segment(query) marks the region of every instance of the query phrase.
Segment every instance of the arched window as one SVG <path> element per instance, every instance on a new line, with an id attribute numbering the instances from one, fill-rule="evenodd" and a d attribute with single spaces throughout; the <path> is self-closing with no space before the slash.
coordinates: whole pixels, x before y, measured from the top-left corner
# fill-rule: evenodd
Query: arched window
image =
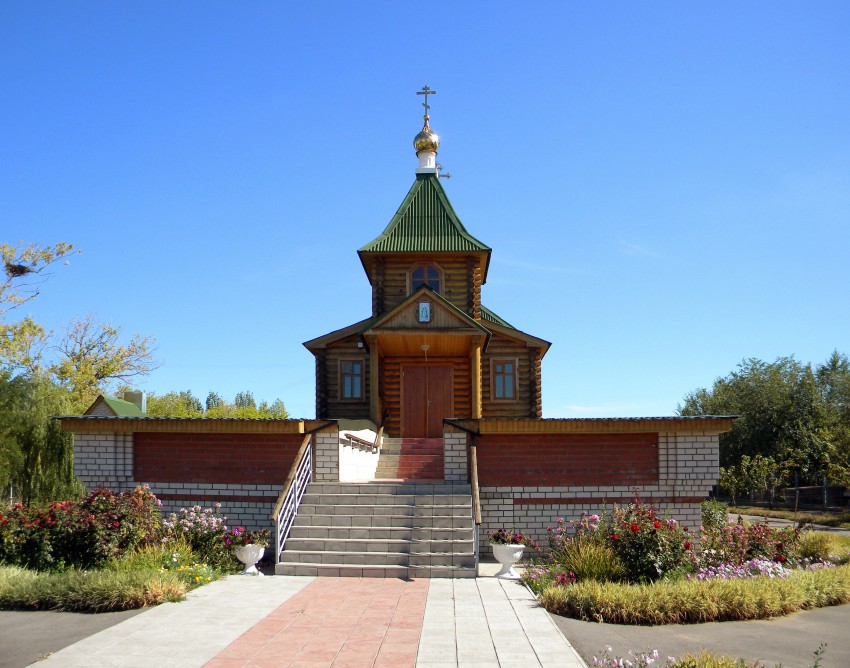
<path id="1" fill-rule="evenodd" d="M 441 292 L 441 273 L 439 269 L 432 265 L 418 265 L 411 269 L 409 275 L 410 292 L 411 294 L 424 285 L 426 285 L 437 293 Z"/>

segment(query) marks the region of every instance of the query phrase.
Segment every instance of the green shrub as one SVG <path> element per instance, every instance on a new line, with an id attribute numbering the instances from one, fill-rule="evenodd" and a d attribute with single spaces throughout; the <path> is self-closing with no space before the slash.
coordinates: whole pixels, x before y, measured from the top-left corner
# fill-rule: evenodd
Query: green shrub
<path id="1" fill-rule="evenodd" d="M 550 612 L 584 620 L 604 622 L 645 625 L 753 619 L 763 619 L 805 609 L 850 602 L 850 565 L 810 572 L 796 572 L 786 579 L 757 578 L 748 580 L 730 580 L 714 579 L 706 581 L 687 580 L 661 581 L 639 585 L 582 581 L 566 587 L 551 586 L 542 591 L 539 598 L 543 606 Z"/>
<path id="2" fill-rule="evenodd" d="M 233 572 L 239 568 L 239 563 L 229 542 L 225 517 L 219 515 L 220 504 L 215 504 L 214 508 L 203 509 L 197 505 L 187 509 L 182 507 L 178 515 L 173 513 L 162 524 L 167 541 L 181 540 L 187 543 L 200 561 L 227 572 Z"/>
<path id="3" fill-rule="evenodd" d="M 552 552 L 552 561 L 566 571 L 573 573 L 578 580 L 590 579 L 600 581 L 620 581 L 626 576 L 626 568 L 611 546 L 604 539 L 604 535 L 596 536 L 589 534 L 578 534 L 572 538 L 563 542 L 559 549 Z"/>
<path id="4" fill-rule="evenodd" d="M 114 559 L 109 562 L 108 567 L 113 570 L 140 570 L 144 569 L 156 571 L 163 570 L 175 570 L 181 566 L 194 563 L 198 561 L 189 544 L 180 538 L 164 543 L 158 543 L 143 545 L 123 557 Z"/>
<path id="5" fill-rule="evenodd" d="M 825 531 L 802 531 L 799 535 L 796 547 L 796 554 L 801 559 L 806 559 L 817 562 L 823 562 L 828 561 L 830 556 L 836 545 L 832 535 Z"/>
<path id="6" fill-rule="evenodd" d="M 687 528 L 682 529 L 676 520 L 663 518 L 653 506 L 645 504 L 637 497 L 624 508 L 615 507 L 611 524 L 607 530 L 611 546 L 625 567 L 628 579 L 635 582 L 650 582 L 665 576 L 679 572 L 688 562 L 694 546 L 692 537 Z"/>
<path id="7" fill-rule="evenodd" d="M 701 504 L 701 509 L 702 527 L 707 530 L 719 530 L 727 524 L 728 504 L 714 499 L 709 499 Z"/>
<path id="8" fill-rule="evenodd" d="M 27 506 L 15 504 L 0 515 L 0 561 L 33 569 L 56 571 L 72 568 L 92 569 L 100 567 L 108 560 L 127 553 L 138 544 L 155 540 L 159 522 L 159 502 L 146 486 L 124 494 L 117 494 L 106 489 L 95 489 L 85 499 Z"/>
<path id="9" fill-rule="evenodd" d="M 695 567 L 714 567 L 726 564 L 737 566 L 756 558 L 785 563 L 790 559 L 793 563 L 795 558 L 799 532 L 791 527 L 775 528 L 763 523 L 753 524 L 727 524 L 715 529 L 702 528 L 700 534 L 699 549 L 691 556 Z"/>

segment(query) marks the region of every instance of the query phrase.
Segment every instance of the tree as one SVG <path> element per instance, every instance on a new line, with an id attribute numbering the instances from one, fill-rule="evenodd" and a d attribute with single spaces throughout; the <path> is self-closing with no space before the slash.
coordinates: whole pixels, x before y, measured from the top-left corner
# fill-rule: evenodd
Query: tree
<path id="1" fill-rule="evenodd" d="M 790 461 L 778 462 L 771 457 L 765 457 L 757 455 L 746 463 L 742 462 L 749 488 L 760 492 L 767 496 L 769 508 L 773 509 L 777 490 L 787 484 Z"/>
<path id="2" fill-rule="evenodd" d="M 237 394 L 234 400 L 234 405 L 238 408 L 256 408 L 256 404 L 252 392 L 247 391 L 237 393 Z"/>
<path id="3" fill-rule="evenodd" d="M 217 393 L 213 391 L 209 391 L 205 404 L 207 410 L 209 410 L 223 406 L 225 402 L 223 398 Z"/>
<path id="4" fill-rule="evenodd" d="M 53 416 L 69 413 L 71 401 L 68 391 L 55 385 L 50 379 L 39 375 L 20 375 L 15 378 L 7 371 L 0 373 L 0 484 L 5 489 L 11 488 L 15 496 L 25 503 L 33 501 L 72 497 L 83 491 L 75 476 L 73 469 L 73 436 L 63 431 Z"/>
<path id="5" fill-rule="evenodd" d="M 65 242 L 53 246 L 0 244 L 4 271 L 0 286 L 0 484 L 10 484 L 23 501 L 61 497 L 81 488 L 73 473 L 73 442 L 71 434 L 64 434 L 52 416 L 82 412 L 106 386 L 149 372 L 158 365 L 153 359 L 153 338 L 136 335 L 126 344 L 119 342 L 120 327 L 96 323 L 91 316 L 73 320 L 55 343 L 54 335 L 28 316 L 17 322 L 6 322 L 9 312 L 36 298 L 49 275 L 46 268 L 78 251 Z"/>
<path id="6" fill-rule="evenodd" d="M 104 323 L 95 323 L 93 316 L 89 315 L 84 318 L 77 318 L 72 321 L 58 346 L 59 361 L 50 368 L 58 381 L 71 389 L 76 406 L 83 408 L 90 404 L 107 383 L 114 381 L 123 381 L 141 375 L 146 375 L 160 364 L 153 359 L 154 339 L 135 334 L 127 345 L 119 343 L 121 328 Z"/>
<path id="7" fill-rule="evenodd" d="M 45 331 L 43 327 L 28 316 L 16 323 L 6 325 L 0 322 L 0 367 L 4 367 L 10 370 L 19 370 L 25 373 L 37 373 L 42 367 L 42 361 L 49 342 L 50 335 Z"/>
<path id="8" fill-rule="evenodd" d="M 147 401 L 147 415 L 154 417 L 196 417 L 219 418 L 264 419 L 286 419 L 288 415 L 283 402 L 278 398 L 270 404 L 263 400 L 257 407 L 251 391 L 239 392 L 233 402 L 226 401 L 216 392 L 210 391 L 205 402 L 206 412 L 200 400 L 193 395 L 190 390 L 177 392 L 169 392 L 161 396 L 149 395 Z"/>
<path id="9" fill-rule="evenodd" d="M 771 459 L 779 466 L 789 467 L 810 483 L 818 484 L 823 474 L 837 482 L 850 476 L 850 361 L 836 351 L 825 363 L 813 369 L 811 364 L 802 364 L 792 357 L 782 357 L 771 363 L 755 359 L 744 360 L 734 372 L 715 381 L 711 389 L 700 388 L 688 394 L 677 410 L 681 415 L 738 415 L 731 431 L 720 436 L 720 464 L 728 468 L 740 464 L 745 456 L 752 459 L 758 456 Z"/>
<path id="10" fill-rule="evenodd" d="M 203 407 L 199 399 L 193 395 L 190 390 L 176 392 L 169 392 L 160 397 L 153 394 L 148 395 L 146 414 L 151 417 L 204 417 Z"/>
<path id="11" fill-rule="evenodd" d="M 32 242 L 25 246 L 20 243 L 17 247 L 6 243 L 0 244 L 0 252 L 4 266 L 5 279 L 0 285 L 0 318 L 8 312 L 37 297 L 40 292 L 40 286 L 49 276 L 43 272 L 52 264 L 68 257 L 76 252 L 71 244 L 61 242 L 53 246 L 41 246 Z"/>

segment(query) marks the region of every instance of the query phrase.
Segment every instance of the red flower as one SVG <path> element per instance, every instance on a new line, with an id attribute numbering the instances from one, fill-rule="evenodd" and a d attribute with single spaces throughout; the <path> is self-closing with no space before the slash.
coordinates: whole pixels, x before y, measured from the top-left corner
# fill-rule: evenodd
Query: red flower
<path id="1" fill-rule="evenodd" d="M 661 524 L 659 521 L 655 521 L 653 526 L 654 526 L 655 529 L 660 529 L 662 525 Z"/>
<path id="2" fill-rule="evenodd" d="M 616 534 L 612 534 L 611 539 L 614 540 L 618 540 L 620 536 L 618 535 L 620 534 L 614 533 Z"/>
<path id="3" fill-rule="evenodd" d="M 640 529 L 639 525 L 633 523 L 631 526 L 631 528 L 632 532 L 637 533 Z"/>
<path id="4" fill-rule="evenodd" d="M 111 523 L 114 528 L 116 528 L 120 525 L 119 524 L 117 521 L 115 521 Z"/>
<path id="5" fill-rule="evenodd" d="M 786 558 L 784 556 L 780 555 L 778 555 L 775 560 L 776 562 L 780 563 L 780 564 L 785 562 L 786 560 Z"/>
<path id="6" fill-rule="evenodd" d="M 691 543 L 686 541 L 684 544 L 685 551 L 686 550 L 690 550 L 692 546 Z"/>

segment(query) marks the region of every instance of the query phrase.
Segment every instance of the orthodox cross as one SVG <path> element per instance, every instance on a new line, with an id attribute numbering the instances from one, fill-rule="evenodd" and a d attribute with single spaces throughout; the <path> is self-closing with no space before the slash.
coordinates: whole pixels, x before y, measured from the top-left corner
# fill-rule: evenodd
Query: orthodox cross
<path id="1" fill-rule="evenodd" d="M 416 95 L 425 95 L 425 102 L 421 104 L 425 109 L 426 116 L 430 107 L 428 104 L 428 95 L 436 94 L 436 92 L 428 87 L 430 86 L 424 85 L 421 91 L 417 91 Z"/>

